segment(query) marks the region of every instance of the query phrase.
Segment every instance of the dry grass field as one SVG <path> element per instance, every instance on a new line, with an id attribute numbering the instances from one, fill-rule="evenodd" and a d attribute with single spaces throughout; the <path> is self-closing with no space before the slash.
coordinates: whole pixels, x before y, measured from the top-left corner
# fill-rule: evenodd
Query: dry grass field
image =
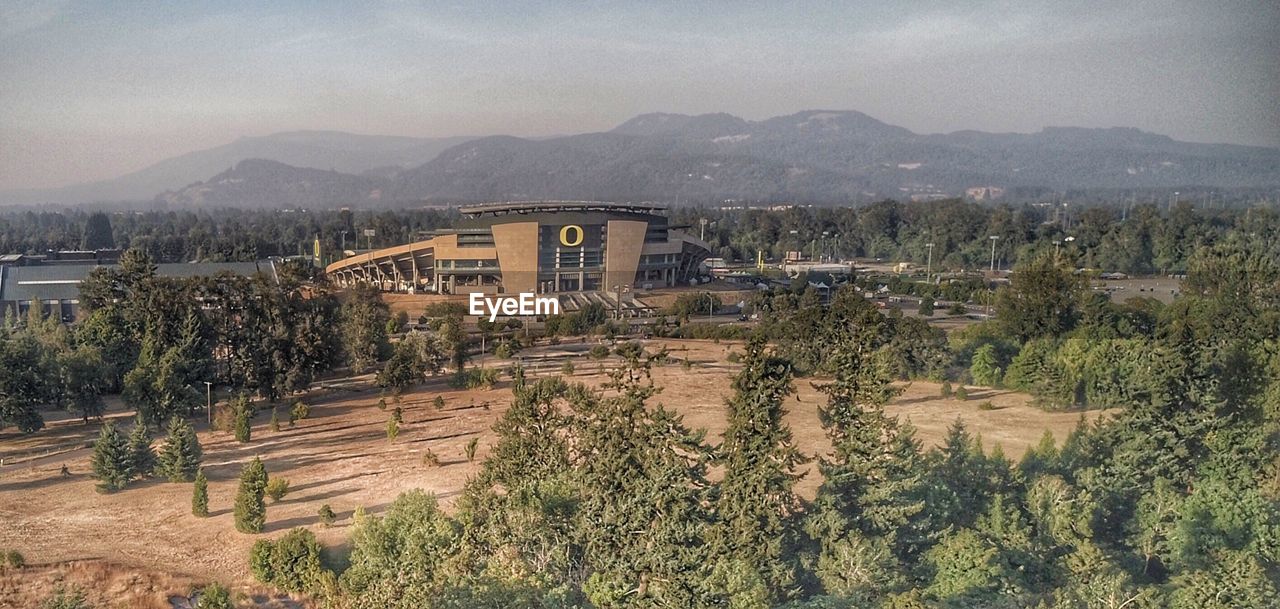
<path id="1" fill-rule="evenodd" d="M 110 588 L 122 580 L 139 582 L 120 589 L 149 590 L 147 599 L 124 605 L 146 607 L 164 595 L 186 594 L 191 583 L 216 579 L 255 596 L 259 607 L 288 606 L 282 599 L 269 597 L 253 586 L 247 564 L 248 549 L 259 536 L 236 533 L 231 512 L 238 474 L 245 462 L 260 456 L 271 476 L 283 476 L 291 481 L 291 492 L 278 503 L 268 503 L 266 536 L 275 537 L 295 526 L 310 527 L 327 546 L 342 545 L 357 505 L 377 514 L 406 489 L 420 488 L 435 492 L 447 507 L 481 463 L 493 438 L 490 427 L 505 410 L 511 397 L 508 379 L 489 390 L 456 390 L 440 378 L 403 396 L 404 423 L 396 440 L 388 441 L 385 430 L 391 412 L 378 409 L 379 394 L 363 380 L 318 390 L 302 398 L 311 406 L 311 417 L 275 433 L 268 430 L 269 408 L 255 419 L 251 443 L 239 444 L 229 434 L 198 427 L 210 484 L 210 518 L 200 519 L 190 515 L 191 485 L 148 479 L 116 494 L 98 494 L 90 474 L 88 445 L 97 434 L 97 424 L 70 420 L 53 421 L 44 431 L 25 437 L 6 430 L 0 437 L 0 549 L 19 549 L 31 564 L 20 578 L 6 573 L 0 583 L 0 607 L 25 607 L 34 589 L 47 590 L 61 577 L 75 583 L 77 576 Z M 1061 441 L 1080 418 L 1078 413 L 1048 413 L 1028 405 L 1028 395 L 974 387 L 967 402 L 940 398 L 937 384 L 915 382 L 887 408 L 889 412 L 913 423 L 926 447 L 935 444 L 958 416 L 991 447 L 997 443 L 1015 459 L 1048 429 Z M 674 357 L 694 360 L 691 370 L 673 363 L 655 370 L 655 382 L 664 388 L 656 400 L 683 413 L 689 426 L 706 428 L 713 443 L 725 426 L 724 405 L 736 367 L 725 359 L 741 345 L 706 341 L 662 340 L 649 346 L 667 345 Z M 809 380 L 800 380 L 788 405 L 788 421 L 802 450 L 811 455 L 829 450 L 816 415 L 822 396 Z M 556 370 L 563 358 L 572 357 L 578 370 L 573 380 L 595 385 L 605 378 L 583 353 L 589 343 L 524 351 L 525 361 Z M 799 484 L 800 494 L 811 498 L 819 484 L 813 464 Z M 323 527 L 316 512 L 326 503 L 339 515 L 335 526 Z M 466 461 L 465 445 L 476 437 L 481 444 L 474 463 Z M 422 463 L 428 449 L 440 458 L 438 468 Z M 110 415 L 125 421 L 128 415 L 117 407 Z M 993 410 L 978 410 L 984 400 L 994 403 Z M 446 402 L 440 410 L 432 404 L 438 395 Z M 64 463 L 71 475 L 59 475 Z"/>

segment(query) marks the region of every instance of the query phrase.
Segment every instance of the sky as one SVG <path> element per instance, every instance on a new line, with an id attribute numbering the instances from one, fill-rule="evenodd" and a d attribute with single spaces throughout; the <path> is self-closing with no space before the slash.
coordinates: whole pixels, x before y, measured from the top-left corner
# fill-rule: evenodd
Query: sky
<path id="1" fill-rule="evenodd" d="M 24 0 L 0 3 L 0 189 L 51 187 L 114 177 L 181 153 L 221 145 L 241 137 L 304 129 L 415 136 L 489 135 L 541 136 L 607 130 L 637 114 L 726 112 L 754 120 L 811 109 L 855 110 L 920 133 L 963 130 L 1034 132 L 1046 126 L 1135 127 L 1185 140 L 1280 147 L 1280 3 L 1273 0 L 990 1 L 702 2 L 697 0 L 632 2 L 527 0 L 520 2 L 216 2 Z"/>

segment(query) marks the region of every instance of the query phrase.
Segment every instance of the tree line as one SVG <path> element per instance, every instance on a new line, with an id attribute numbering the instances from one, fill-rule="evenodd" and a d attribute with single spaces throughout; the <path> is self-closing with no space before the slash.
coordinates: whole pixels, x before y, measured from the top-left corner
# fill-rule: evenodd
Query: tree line
<path id="1" fill-rule="evenodd" d="M 758 251 L 775 261 L 790 251 L 802 251 L 806 256 L 861 257 L 926 264 L 931 261 L 928 244 L 932 242 L 932 269 L 986 269 L 991 263 L 992 236 L 999 237 L 995 242 L 996 261 L 1003 269 L 1047 251 L 1057 250 L 1071 266 L 1137 274 L 1185 274 L 1192 252 L 1201 247 L 1215 244 L 1232 233 L 1264 235 L 1265 251 L 1280 258 L 1280 215 L 1271 207 L 1223 210 L 1198 208 L 1185 201 L 1171 207 L 1129 203 L 986 205 L 964 201 L 902 202 L 888 200 L 859 207 L 794 207 L 787 209 L 716 210 L 686 207 L 672 209 L 672 224 L 691 226 L 693 234 L 702 233 L 700 222 L 706 220 L 705 236 L 716 255 L 731 261 L 755 262 Z"/>
<path id="2" fill-rule="evenodd" d="M 389 334 L 401 328 L 372 288 L 360 288 L 338 295 L 317 284 L 301 281 L 302 271 L 287 265 L 276 280 L 262 275 L 247 277 L 224 273 L 212 277 L 170 278 L 157 276 L 155 264 L 145 250 L 127 250 L 118 267 L 97 267 L 82 284 L 80 302 L 85 318 L 70 327 L 32 307 L 22 320 L 8 310 L 0 327 L 0 421 L 0 429 L 12 426 L 27 434 L 43 427 L 43 413 L 51 409 L 69 410 L 85 420 L 102 416 L 105 394 L 119 393 L 147 426 L 157 427 L 174 417 L 187 417 L 205 407 L 210 385 L 253 393 L 271 402 L 309 387 L 318 376 L 344 364 L 357 374 L 375 368 L 390 352 Z"/>
<path id="3" fill-rule="evenodd" d="M 1272 207 L 1219 209 L 1198 207 L 1186 201 L 1174 205 L 1134 204 L 1125 201 L 1073 203 L 982 204 L 957 200 L 906 202 L 888 200 L 855 207 L 794 207 L 786 209 L 716 209 L 684 206 L 671 209 L 671 224 L 705 236 L 715 254 L 731 261 L 754 261 L 759 250 L 775 261 L 793 250 L 816 256 L 881 258 L 896 261 L 929 262 L 931 242 L 934 269 L 976 269 L 990 266 L 991 236 L 996 236 L 996 261 L 1005 268 L 1049 249 L 1058 249 L 1071 265 L 1134 274 L 1185 273 L 1192 252 L 1236 232 L 1270 236 L 1268 251 L 1280 257 L 1280 217 Z M 427 231 L 450 227 L 459 217 L 455 209 L 343 210 L 262 210 L 218 209 L 193 211 L 94 212 L 79 210 L 41 212 L 29 211 L 0 213 L 0 253 L 40 253 L 47 250 L 114 247 L 142 249 L 158 262 L 209 261 L 247 261 L 312 253 L 313 240 L 319 237 L 325 257 L 336 257 L 344 243 L 347 249 L 393 246 L 424 238 Z M 375 237 L 364 237 L 364 229 L 373 229 Z"/>

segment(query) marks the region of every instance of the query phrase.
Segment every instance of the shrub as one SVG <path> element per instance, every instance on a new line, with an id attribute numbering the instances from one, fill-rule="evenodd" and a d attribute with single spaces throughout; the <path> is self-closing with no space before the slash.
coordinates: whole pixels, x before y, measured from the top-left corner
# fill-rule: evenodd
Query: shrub
<path id="1" fill-rule="evenodd" d="M 940 394 L 942 398 L 948 398 L 952 397 L 953 393 L 953 388 L 949 380 L 944 380 L 941 384 L 940 390 Z"/>
<path id="2" fill-rule="evenodd" d="M 693 365 L 692 361 L 686 357 L 686 358 L 682 360 L 681 365 L 682 369 L 687 370 L 692 369 Z"/>
<path id="3" fill-rule="evenodd" d="M 735 351 L 736 352 L 730 352 L 726 358 L 726 361 L 730 363 L 738 363 L 741 361 L 741 357 L 739 353 Z"/>
<path id="4" fill-rule="evenodd" d="M 267 483 L 265 490 L 265 494 L 274 502 L 278 502 L 289 493 L 290 485 L 288 479 L 280 477 L 271 477 Z"/>
<path id="5" fill-rule="evenodd" d="M 948 310 L 948 313 L 952 315 L 963 315 L 967 314 L 967 309 L 963 302 L 955 301 Z"/>
<path id="6" fill-rule="evenodd" d="M 494 356 L 501 359 L 509 359 L 513 354 L 513 350 L 509 342 L 504 341 L 497 346 L 494 351 Z"/>
<path id="7" fill-rule="evenodd" d="M 323 504 L 319 510 L 318 513 L 321 523 L 326 527 L 331 526 L 335 523 L 337 518 L 336 515 L 329 504 Z"/>
<path id="8" fill-rule="evenodd" d="M 274 433 L 281 431 L 280 418 L 277 408 L 273 406 L 272 413 L 269 425 L 269 429 Z"/>
<path id="9" fill-rule="evenodd" d="M 995 405 L 989 401 L 984 401 L 977 406 L 978 410 L 989 411 L 996 409 Z"/>
<path id="10" fill-rule="evenodd" d="M 564 376 L 570 376 L 574 374 L 575 370 L 574 365 L 572 361 L 566 360 L 561 367 L 561 374 Z"/>
<path id="11" fill-rule="evenodd" d="M 20 569 L 26 566 L 25 558 L 18 550 L 9 550 L 3 553 L 3 561 L 5 566 L 11 568 Z"/>
<path id="12" fill-rule="evenodd" d="M 499 370 L 492 368 L 474 368 L 463 370 L 456 373 L 452 382 L 455 387 L 469 389 L 473 389 L 482 388 L 486 389 L 490 388 L 498 382 L 499 378 Z"/>
<path id="13" fill-rule="evenodd" d="M 206 517 L 209 515 L 208 508 L 208 494 L 207 479 L 202 469 L 197 474 L 194 483 L 192 502 L 192 514 L 198 517 Z"/>
<path id="14" fill-rule="evenodd" d="M 399 424 L 393 416 L 388 421 L 386 429 L 386 434 L 388 441 L 394 441 L 398 435 L 400 428 Z"/>
<path id="15" fill-rule="evenodd" d="M 402 407 L 397 406 L 392 412 L 391 419 L 398 423 L 403 423 L 403 411 Z"/>
<path id="16" fill-rule="evenodd" d="M 438 456 L 434 452 L 428 449 L 424 452 L 422 460 L 423 464 L 429 467 L 440 467 L 440 462 Z"/>
<path id="17" fill-rule="evenodd" d="M 644 349 L 642 344 L 638 341 L 629 341 L 618 344 L 613 351 L 619 356 L 625 359 L 638 359 L 644 356 Z"/>
<path id="18" fill-rule="evenodd" d="M 236 414 L 233 404 L 214 405 L 215 411 L 213 417 L 211 426 L 212 430 L 222 432 L 230 432 L 234 429 Z"/>
<path id="19" fill-rule="evenodd" d="M 309 417 L 310 411 L 309 406 L 300 400 L 294 402 L 290 411 L 290 425 L 293 425 L 297 421 L 303 420 Z"/>
<path id="20" fill-rule="evenodd" d="M 478 446 L 478 438 L 472 438 L 465 447 L 465 452 L 468 462 L 474 462 L 474 461 Z"/>
<path id="21" fill-rule="evenodd" d="M 69 589 L 59 583 L 55 589 L 54 593 L 41 604 L 41 609 L 91 609 L 91 605 L 88 602 L 82 589 L 73 586 Z"/>
<path id="22" fill-rule="evenodd" d="M 434 407 L 438 410 L 442 410 L 445 405 L 445 399 L 441 396 L 437 395 L 433 400 Z"/>
<path id="23" fill-rule="evenodd" d="M 956 389 L 954 395 L 955 398 L 961 400 L 968 400 L 968 393 L 965 385 L 961 384 Z"/>
<path id="24" fill-rule="evenodd" d="M 193 609 L 234 609 L 230 592 L 226 587 L 216 582 L 214 582 L 204 587 L 200 592 L 197 600 L 193 606 Z"/>
<path id="25" fill-rule="evenodd" d="M 256 579 L 262 583 L 269 584 L 289 592 L 305 592 L 311 588 L 323 571 L 321 560 L 322 548 L 311 532 L 302 528 L 294 528 L 275 542 L 264 539 L 256 542 L 250 552 L 250 565 Z"/>
<path id="26" fill-rule="evenodd" d="M 589 352 L 589 357 L 597 360 L 605 358 L 609 355 L 609 350 L 607 346 L 603 345 L 594 345 Z"/>

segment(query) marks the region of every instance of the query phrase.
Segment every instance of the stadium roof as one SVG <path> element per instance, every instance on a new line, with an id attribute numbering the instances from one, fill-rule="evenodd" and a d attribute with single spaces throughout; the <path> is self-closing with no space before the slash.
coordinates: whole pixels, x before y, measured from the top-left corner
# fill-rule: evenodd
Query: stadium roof
<path id="1" fill-rule="evenodd" d="M 488 203 L 470 206 L 463 206 L 459 208 L 460 213 L 473 217 L 488 215 L 520 214 L 561 211 L 617 211 L 637 213 L 652 213 L 666 211 L 667 205 L 652 203 L 623 203 L 592 201 L 517 201 L 513 202 Z"/>

